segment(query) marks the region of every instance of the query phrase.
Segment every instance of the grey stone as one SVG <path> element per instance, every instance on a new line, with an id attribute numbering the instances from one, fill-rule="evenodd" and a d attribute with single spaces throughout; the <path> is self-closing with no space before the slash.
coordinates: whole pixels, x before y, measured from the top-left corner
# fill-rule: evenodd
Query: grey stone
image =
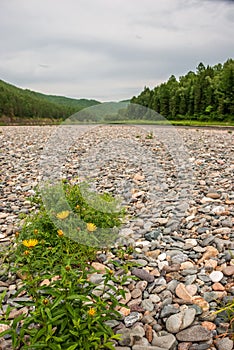
<path id="1" fill-rule="evenodd" d="M 149 311 L 153 311 L 154 307 L 154 306 L 153 302 L 149 299 L 144 299 L 146 300 L 142 300 L 141 306 L 146 310 Z"/>
<path id="2" fill-rule="evenodd" d="M 180 310 L 172 305 L 168 304 L 170 305 L 165 305 L 162 309 L 160 315 L 161 318 L 168 317 L 172 315 L 173 314 L 179 313 Z"/>
<path id="3" fill-rule="evenodd" d="M 129 315 L 124 318 L 124 322 L 126 326 L 126 327 L 130 327 L 139 320 L 141 316 L 140 313 L 136 312 L 131 312 Z"/>
<path id="4" fill-rule="evenodd" d="M 176 333 L 190 326 L 193 322 L 194 321 L 196 312 L 195 309 L 188 309 L 186 310 L 172 315 L 167 319 L 166 324 L 166 328 L 168 332 L 172 333 Z"/>
<path id="5" fill-rule="evenodd" d="M 153 338 L 152 343 L 153 346 L 157 346 L 165 349 L 170 350 L 176 343 L 177 342 L 175 336 L 172 334 L 167 334 L 169 335 L 155 337 Z"/>
<path id="6" fill-rule="evenodd" d="M 216 344 L 218 349 L 219 350 L 233 350 L 234 344 L 233 340 L 230 340 L 232 339 L 225 337 L 227 338 L 219 339 Z"/>
<path id="7" fill-rule="evenodd" d="M 91 275 L 89 280 L 90 280 L 91 283 L 95 284 L 99 284 L 104 281 L 104 276 L 103 274 L 95 273 Z"/>
<path id="8" fill-rule="evenodd" d="M 115 320 L 106 320 L 108 321 L 103 322 L 111 328 L 113 328 L 119 325 L 121 323 L 119 321 Z"/>
<path id="9" fill-rule="evenodd" d="M 212 333 L 203 327 L 199 325 L 196 325 L 189 328 L 183 330 L 176 334 L 176 337 L 179 341 L 188 342 L 207 341 L 211 339 L 212 339 Z"/>
<path id="10" fill-rule="evenodd" d="M 150 283 L 154 281 L 154 276 L 149 274 L 149 272 L 143 269 L 135 268 L 132 270 L 132 274 L 141 279 L 142 280 L 146 281 Z"/>
<path id="11" fill-rule="evenodd" d="M 130 330 L 130 334 L 135 340 L 139 340 L 144 337 L 145 333 L 145 331 L 143 327 L 139 325 L 137 325 Z"/>
<path id="12" fill-rule="evenodd" d="M 119 330 L 118 329 L 116 333 L 119 334 L 121 334 L 121 339 L 117 342 L 119 342 L 119 345 L 124 346 L 132 346 L 134 342 L 134 340 L 132 336 L 130 334 L 130 330 L 125 328 L 123 328 Z"/>
<path id="13" fill-rule="evenodd" d="M 139 345 L 134 345 L 132 348 L 132 350 L 165 350 L 167 349 L 156 346 L 153 346 L 149 345 L 151 346 Z"/>

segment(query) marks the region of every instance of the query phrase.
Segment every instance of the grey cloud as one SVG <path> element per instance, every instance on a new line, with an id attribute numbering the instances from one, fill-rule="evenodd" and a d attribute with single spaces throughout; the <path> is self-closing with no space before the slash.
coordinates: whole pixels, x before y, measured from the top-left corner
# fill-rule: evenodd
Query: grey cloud
<path id="1" fill-rule="evenodd" d="M 111 2 L 107 0 L 80 0 L 56 1 L 56 7 L 53 0 L 35 0 L 31 3 L 27 0 L 1 0 L 0 27 L 0 78 L 21 86 L 52 93 L 90 98 L 100 96 L 104 99 L 112 99 L 127 98 L 137 94 L 146 85 L 153 86 L 167 79 L 172 74 L 178 76 L 195 69 L 197 63 L 213 64 L 224 61 L 234 53 L 234 44 L 232 39 L 233 25 L 233 1 L 217 0 L 167 0 L 161 1 L 149 0 L 145 2 L 137 0 Z"/>

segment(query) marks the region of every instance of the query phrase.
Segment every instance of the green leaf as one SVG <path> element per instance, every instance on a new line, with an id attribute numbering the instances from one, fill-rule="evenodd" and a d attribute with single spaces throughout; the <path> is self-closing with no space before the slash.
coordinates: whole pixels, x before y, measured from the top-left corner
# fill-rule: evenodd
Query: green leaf
<path id="1" fill-rule="evenodd" d="M 70 347 L 65 350 L 73 350 L 77 349 L 77 344 L 73 344 L 75 345 L 68 346 Z"/>
<path id="2" fill-rule="evenodd" d="M 90 302 L 90 299 L 88 297 L 80 295 L 81 294 L 73 294 L 75 295 L 71 295 L 67 297 L 67 300 L 80 300 L 84 302 L 88 302 L 86 301 Z"/>

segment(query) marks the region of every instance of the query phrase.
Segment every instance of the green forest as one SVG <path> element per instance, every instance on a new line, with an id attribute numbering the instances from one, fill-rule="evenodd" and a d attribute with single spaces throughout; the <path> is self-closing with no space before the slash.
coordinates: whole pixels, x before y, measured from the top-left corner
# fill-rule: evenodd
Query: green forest
<path id="1" fill-rule="evenodd" d="M 47 120 L 52 119 L 64 119 L 73 114 L 83 109 L 84 108 L 99 104 L 99 102 L 94 100 L 80 99 L 75 99 L 58 96 L 47 95 L 25 89 L 19 88 L 0 80 L 0 118 L 4 121 L 10 123 L 18 119 L 26 120 L 46 118 Z"/>
<path id="2" fill-rule="evenodd" d="M 181 77 L 177 80 L 173 74 L 168 81 L 152 89 L 145 87 L 140 95 L 131 99 L 131 103 L 138 104 L 151 109 L 159 113 L 164 117 L 170 120 L 182 120 L 186 119 L 202 121 L 221 121 L 234 122 L 234 59 L 229 59 L 223 64 L 220 63 L 213 66 L 205 66 L 202 62 L 196 67 L 196 72 L 190 71 L 185 75 Z M 141 113 L 134 113 L 134 106 L 130 106 L 126 112 L 119 116 L 119 118 L 127 119 L 134 115 L 134 119 L 154 119 L 156 114 L 147 112 L 143 117 Z"/>
<path id="3" fill-rule="evenodd" d="M 198 65 L 195 72 L 191 71 L 178 79 L 173 75 L 169 78 L 167 82 L 161 84 L 152 89 L 145 87 L 143 91 L 137 96 L 132 97 L 130 101 L 128 100 L 117 103 L 109 103 L 101 104 L 97 100 L 75 99 L 59 96 L 48 95 L 28 90 L 19 88 L 0 80 L 0 122 L 8 124 L 16 122 L 30 123 L 30 121 L 43 120 L 47 123 L 51 120 L 59 122 L 74 114 L 74 120 L 81 123 L 88 122 L 98 123 L 107 122 L 129 122 L 132 120 L 151 121 L 160 120 L 160 117 L 175 121 L 182 121 L 186 120 L 202 122 L 221 122 L 234 123 L 234 59 L 229 59 L 223 64 L 219 63 L 213 66 L 205 66 L 202 62 Z M 93 107 L 78 113 L 76 113 L 87 107 Z"/>

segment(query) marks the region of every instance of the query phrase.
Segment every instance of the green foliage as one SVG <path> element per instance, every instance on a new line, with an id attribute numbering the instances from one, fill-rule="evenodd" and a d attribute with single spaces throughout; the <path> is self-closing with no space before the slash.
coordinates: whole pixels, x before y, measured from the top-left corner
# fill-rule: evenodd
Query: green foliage
<path id="1" fill-rule="evenodd" d="M 215 314 L 221 314 L 223 315 L 221 316 L 229 322 L 229 328 L 230 332 L 232 335 L 233 341 L 234 339 L 234 297 L 231 301 L 225 305 L 215 312 Z"/>
<path id="2" fill-rule="evenodd" d="M 219 64 L 212 67 L 210 66 L 205 67 L 203 63 L 199 64 L 195 73 L 190 71 L 185 76 L 181 76 L 178 82 L 173 74 L 167 82 L 155 87 L 153 90 L 145 87 L 138 97 L 133 96 L 131 103 L 138 104 L 151 109 L 159 113 L 166 118 L 173 120 L 188 119 L 188 117 L 192 119 L 206 121 L 221 121 L 234 122 L 234 59 L 228 59 L 223 65 Z M 152 119 L 145 116 L 146 110 L 142 113 L 134 113 L 132 106 L 128 108 L 132 113 L 125 112 L 125 117 L 129 115 L 129 119 L 139 119 L 158 120 L 157 114 L 152 115 Z"/>
<path id="3" fill-rule="evenodd" d="M 9 329 L 0 334 L 2 336 L 8 334 L 12 337 L 13 349 L 52 349 L 72 350 L 85 349 L 89 350 L 104 349 L 114 349 L 113 341 L 119 338 L 105 322 L 109 320 L 118 319 L 120 315 L 115 308 L 119 305 L 118 296 L 124 296 L 124 290 L 121 286 L 126 282 L 127 276 L 115 277 L 112 270 L 106 270 L 103 287 L 105 291 L 105 297 L 98 296 L 94 291 L 95 286 L 89 279 L 90 274 L 97 272 L 91 265 L 96 256 L 97 248 L 81 244 L 64 234 L 62 230 L 57 228 L 42 202 L 40 197 L 37 193 L 32 200 L 37 208 L 34 213 L 27 217 L 21 231 L 16 234 L 14 249 L 12 253 L 12 273 L 16 273 L 24 282 L 22 287 L 17 292 L 16 296 L 25 291 L 29 297 L 28 301 L 20 302 L 22 306 L 29 306 L 29 315 L 23 314 L 17 317 L 13 321 L 9 320 L 10 308 L 3 312 L 2 303 L 6 296 L 4 292 L 0 297 L 0 323 L 11 325 Z M 91 208 L 87 202 L 83 199 L 81 187 L 66 182 L 61 185 L 66 195 L 66 199 L 73 210 L 79 212 L 84 222 L 90 225 L 88 235 L 93 235 L 97 229 L 96 224 L 108 228 L 122 223 L 123 211 L 112 213 L 115 201 L 109 194 L 97 196 L 100 200 L 110 204 L 111 208 L 110 213 L 103 213 L 102 218 L 97 215 L 98 210 Z M 53 213 L 57 219 L 63 222 L 69 220 L 71 214 L 67 211 Z M 51 195 L 58 195 L 58 189 L 51 188 Z M 62 199 L 58 207 L 62 208 Z"/>
<path id="4" fill-rule="evenodd" d="M 13 122 L 16 117 L 32 119 L 35 118 L 54 118 L 58 120 L 59 118 L 63 119 L 86 107 L 88 107 L 99 103 L 98 101 L 81 99 L 82 100 L 73 99 L 57 96 L 46 95 L 28 90 L 21 89 L 16 87 L 1 80 L 0 81 L 0 117 L 5 116 L 9 118 L 9 120 Z"/>

